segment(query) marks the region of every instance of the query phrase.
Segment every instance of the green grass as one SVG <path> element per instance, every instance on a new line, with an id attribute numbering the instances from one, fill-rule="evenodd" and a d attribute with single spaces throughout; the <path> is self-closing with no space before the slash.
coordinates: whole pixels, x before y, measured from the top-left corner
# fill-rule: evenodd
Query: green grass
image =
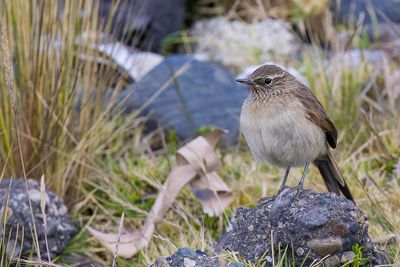
<path id="1" fill-rule="evenodd" d="M 87 224 L 101 230 L 117 232 L 120 216 L 125 213 L 125 225 L 137 230 L 142 226 L 162 184 L 170 171 L 176 163 L 174 154 L 180 145 L 174 132 L 163 134 L 157 132 L 144 135 L 143 130 L 143 119 L 134 116 L 110 118 L 111 105 L 103 106 L 106 91 L 116 87 L 116 93 L 124 88 L 124 79 L 116 75 L 115 67 L 81 59 L 80 55 L 103 58 L 104 56 L 85 46 L 78 45 L 73 41 L 85 31 L 97 36 L 98 22 L 96 1 L 67 1 L 64 8 L 70 12 L 61 21 L 56 18 L 57 1 L 27 2 L 23 0 L 3 1 L 1 17 L 7 24 L 2 36 L 7 36 L 10 51 L 4 50 L 4 38 L 1 42 L 0 59 L 1 64 L 0 81 L 0 167 L 4 168 L 0 177 L 39 177 L 44 174 L 49 186 L 67 203 L 71 215 L 80 225 L 80 232 L 70 243 L 58 259 L 58 263 L 65 263 L 65 255 L 79 253 L 110 266 L 113 258 L 84 228 Z M 393 167 L 400 159 L 400 105 L 390 105 L 388 97 L 393 89 L 384 85 L 390 74 L 399 67 L 398 62 L 387 60 L 384 66 L 374 66 L 362 62 L 353 69 L 334 59 L 345 51 L 334 47 L 329 59 L 323 59 L 324 52 L 316 44 L 302 50 L 303 60 L 283 59 L 301 72 L 308 81 L 311 89 L 326 108 L 339 130 L 339 144 L 334 154 L 359 205 L 369 216 L 371 237 L 381 237 L 393 232 L 399 239 L 400 217 L 400 186 Z M 260 198 L 277 192 L 282 170 L 256 163 L 244 143 L 221 152 L 221 167 L 218 172 L 232 189 L 234 197 L 231 205 L 220 218 L 212 218 L 203 214 L 200 205 L 188 189 L 182 191 L 162 222 L 157 225 L 155 234 L 148 247 L 130 260 L 118 259 L 119 266 L 145 266 L 159 256 L 172 254 L 179 246 L 211 251 L 213 243 L 224 233 L 232 211 L 243 205 L 254 206 Z M 311 168 L 306 186 L 321 191 L 325 190 L 316 168 Z M 400 265 L 400 251 L 397 244 L 381 245 L 388 250 L 392 261 Z M 286 257 L 291 249 L 285 249 L 276 261 L 276 266 L 291 266 Z M 354 46 L 369 46 L 364 35 L 354 37 Z M 289 185 L 295 185 L 302 172 L 297 169 L 290 174 Z M 16 117 L 13 112 L 10 94 L 16 97 Z M 154 150 L 149 146 L 154 140 L 162 147 Z M 51 45 L 59 39 L 64 41 L 59 48 Z M 0 256 L 5 259 L 4 237 Z M 244 261 L 233 255 L 227 255 L 231 260 Z M 262 266 L 262 262 L 255 264 L 246 262 L 247 266 Z M 49 15 L 39 16 L 43 9 Z M 12 81 L 13 91 L 6 81 Z M 83 7 L 83 16 L 77 15 Z M 204 127 L 201 132 L 207 131 L 209 127 Z M 7 69 L 15 71 L 12 76 Z"/>

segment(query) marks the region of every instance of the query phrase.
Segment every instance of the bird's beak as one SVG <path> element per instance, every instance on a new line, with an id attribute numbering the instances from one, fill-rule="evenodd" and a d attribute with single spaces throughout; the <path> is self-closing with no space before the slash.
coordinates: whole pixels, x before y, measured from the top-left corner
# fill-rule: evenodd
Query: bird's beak
<path id="1" fill-rule="evenodd" d="M 242 83 L 248 85 L 253 85 L 253 82 L 248 78 L 245 78 L 241 79 L 236 79 L 236 82 Z"/>

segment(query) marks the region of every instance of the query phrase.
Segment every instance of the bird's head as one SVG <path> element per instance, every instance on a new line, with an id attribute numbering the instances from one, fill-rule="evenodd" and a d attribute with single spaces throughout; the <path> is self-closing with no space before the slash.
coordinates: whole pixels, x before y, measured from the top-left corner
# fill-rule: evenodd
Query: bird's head
<path id="1" fill-rule="evenodd" d="M 255 70 L 255 71 L 246 78 L 241 79 L 237 79 L 236 81 L 244 84 L 249 85 L 250 91 L 258 96 L 262 97 L 263 95 L 267 95 L 273 93 L 277 93 L 291 88 L 299 83 L 294 76 L 293 76 L 286 71 L 279 67 L 274 65 L 263 65 Z"/>

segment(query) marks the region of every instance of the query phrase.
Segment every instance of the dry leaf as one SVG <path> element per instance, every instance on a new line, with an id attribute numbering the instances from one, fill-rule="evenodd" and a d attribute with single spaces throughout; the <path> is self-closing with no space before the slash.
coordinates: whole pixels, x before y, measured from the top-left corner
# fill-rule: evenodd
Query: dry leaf
<path id="1" fill-rule="evenodd" d="M 191 190 L 202 205 L 204 212 L 211 216 L 220 216 L 231 201 L 231 192 L 229 188 L 218 175 L 216 171 L 219 163 L 218 156 L 214 149 L 218 142 L 221 136 L 226 131 L 219 129 L 215 129 L 203 136 L 199 136 L 178 150 L 177 155 L 178 166 L 171 171 L 162 187 L 158 196 L 149 214 L 141 231 L 121 235 L 118 245 L 119 256 L 126 258 L 131 258 L 140 250 L 147 246 L 151 239 L 156 225 L 165 215 L 180 191 L 188 184 L 190 184 Z M 104 247 L 113 252 L 118 241 L 118 235 L 114 234 L 109 234 L 98 231 L 90 227 L 87 227 L 89 231 Z"/>

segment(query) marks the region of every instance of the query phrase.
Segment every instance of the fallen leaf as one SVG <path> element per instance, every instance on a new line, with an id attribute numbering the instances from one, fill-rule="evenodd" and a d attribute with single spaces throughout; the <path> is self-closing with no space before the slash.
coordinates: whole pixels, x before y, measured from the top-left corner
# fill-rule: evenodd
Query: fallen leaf
<path id="1" fill-rule="evenodd" d="M 229 188 L 218 175 L 216 171 L 219 164 L 219 160 L 215 148 L 222 134 L 227 131 L 216 128 L 203 136 L 199 136 L 179 149 L 177 152 L 177 160 L 178 166 L 171 171 L 162 187 L 156 200 L 141 230 L 120 235 L 120 239 L 118 245 L 118 255 L 125 258 L 131 258 L 140 250 L 146 247 L 149 243 L 153 235 L 156 224 L 161 221 L 180 191 L 189 183 L 191 190 L 202 206 L 203 212 L 211 216 L 220 216 L 231 201 L 232 194 Z M 118 241 L 118 235 L 101 232 L 87 226 L 88 231 L 109 251 L 114 252 Z"/>

